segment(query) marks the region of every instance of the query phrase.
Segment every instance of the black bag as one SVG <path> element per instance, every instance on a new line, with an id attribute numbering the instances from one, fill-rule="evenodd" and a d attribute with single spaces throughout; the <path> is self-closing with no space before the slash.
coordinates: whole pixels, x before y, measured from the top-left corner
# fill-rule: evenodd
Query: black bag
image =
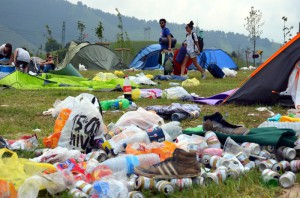
<path id="1" fill-rule="evenodd" d="M 225 74 L 220 67 L 215 64 L 211 64 L 209 65 L 208 65 L 207 69 L 212 75 L 213 76 L 216 78 L 222 78 L 226 75 Z"/>
<path id="2" fill-rule="evenodd" d="M 204 45 L 203 38 L 202 38 L 199 36 L 197 36 L 199 47 L 200 48 L 199 51 L 202 52 L 203 50 Z M 196 33 L 192 32 L 192 38 L 196 46 L 195 36 L 193 35 Z M 188 35 L 187 33 L 186 36 Z M 194 48 L 195 50 L 195 45 Z"/>

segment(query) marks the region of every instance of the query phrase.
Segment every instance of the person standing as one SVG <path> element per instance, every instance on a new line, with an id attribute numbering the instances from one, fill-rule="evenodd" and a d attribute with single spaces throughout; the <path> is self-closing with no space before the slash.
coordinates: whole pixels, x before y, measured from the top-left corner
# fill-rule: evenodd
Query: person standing
<path id="1" fill-rule="evenodd" d="M 12 63 L 13 58 L 12 53 L 12 45 L 9 43 L 7 43 L 0 46 L 0 59 L 9 59 L 7 60 L 0 60 L 1 64 L 7 64 L 11 65 Z"/>
<path id="2" fill-rule="evenodd" d="M 197 35 L 193 32 L 192 33 L 194 23 L 192 22 L 194 21 L 190 21 L 185 27 L 187 34 L 186 38 L 187 48 L 186 47 L 187 52 L 185 57 L 181 66 L 181 76 L 184 76 L 184 72 L 186 67 L 186 63 L 187 63 L 189 59 L 192 59 L 193 64 L 195 65 L 197 69 L 201 72 L 202 76 L 202 80 L 206 78 L 205 70 L 199 64 L 197 61 L 197 57 L 200 53 L 200 47 L 198 41 Z"/>
<path id="3" fill-rule="evenodd" d="M 25 73 L 28 73 L 30 60 L 30 55 L 26 48 L 17 48 L 14 53 L 14 60 L 16 67 L 16 69 Z"/>
<path id="4" fill-rule="evenodd" d="M 159 55 L 159 62 L 164 68 L 164 75 L 167 75 L 171 73 L 171 72 L 166 70 L 166 62 L 171 59 L 173 58 L 172 45 L 172 35 L 169 29 L 169 28 L 166 27 L 166 19 L 163 18 L 159 20 L 159 23 L 162 30 L 161 31 L 161 38 L 160 36 L 159 42 L 161 46 L 161 51 Z M 173 45 L 175 45 L 174 42 Z M 164 56 L 164 60 L 163 58 Z"/>

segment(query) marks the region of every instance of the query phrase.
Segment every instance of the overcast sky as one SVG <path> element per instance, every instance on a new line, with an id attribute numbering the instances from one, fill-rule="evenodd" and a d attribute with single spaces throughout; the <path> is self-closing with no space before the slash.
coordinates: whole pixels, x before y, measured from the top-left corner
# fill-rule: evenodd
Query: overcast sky
<path id="1" fill-rule="evenodd" d="M 172 22 L 180 24 L 187 23 L 192 20 L 201 28 L 205 30 L 219 30 L 227 32 L 233 32 L 248 35 L 248 33 L 244 27 L 245 21 L 244 19 L 248 16 L 252 5 L 257 10 L 262 11 L 262 20 L 264 24 L 261 30 L 263 30 L 261 37 L 269 39 L 279 43 L 283 43 L 283 22 L 282 18 L 283 16 L 287 17 L 286 27 L 294 26 L 292 33 L 294 37 L 299 30 L 300 14 L 300 0 L 204 0 L 132 0 L 81 0 L 81 2 L 89 7 L 96 8 L 108 13 L 116 14 L 115 8 L 118 8 L 122 15 L 134 17 L 139 19 L 152 20 L 158 20 L 161 18 L 166 18 L 168 22 Z M 77 0 L 67 0 L 75 4 L 79 1 Z"/>

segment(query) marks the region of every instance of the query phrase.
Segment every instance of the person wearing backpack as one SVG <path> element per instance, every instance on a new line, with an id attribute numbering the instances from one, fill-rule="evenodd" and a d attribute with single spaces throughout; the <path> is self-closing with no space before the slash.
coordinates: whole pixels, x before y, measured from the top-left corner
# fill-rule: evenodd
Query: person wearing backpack
<path id="1" fill-rule="evenodd" d="M 172 72 L 167 70 L 169 69 L 166 69 L 166 63 L 169 59 L 172 63 L 173 56 L 172 47 L 174 47 L 176 43 L 176 39 L 173 38 L 173 36 L 170 31 L 169 28 L 166 27 L 166 19 L 163 19 L 163 18 L 159 20 L 159 23 L 162 30 L 161 31 L 161 35 L 159 41 L 160 46 L 161 44 L 161 51 L 159 55 L 159 58 L 158 62 L 164 67 L 164 75 L 167 75 L 171 73 Z"/>
<path id="2" fill-rule="evenodd" d="M 200 47 L 198 42 L 198 38 L 196 34 L 197 33 L 192 32 L 194 23 L 192 22 L 194 21 L 189 21 L 191 22 L 187 24 L 185 28 L 187 33 L 186 37 L 187 49 L 186 47 L 187 52 L 185 57 L 181 66 L 181 76 L 184 76 L 184 72 L 186 67 L 186 63 L 187 63 L 189 59 L 192 59 L 193 64 L 195 65 L 197 69 L 201 72 L 202 76 L 202 80 L 206 78 L 205 70 L 199 64 L 197 61 L 197 57 L 200 53 Z"/>

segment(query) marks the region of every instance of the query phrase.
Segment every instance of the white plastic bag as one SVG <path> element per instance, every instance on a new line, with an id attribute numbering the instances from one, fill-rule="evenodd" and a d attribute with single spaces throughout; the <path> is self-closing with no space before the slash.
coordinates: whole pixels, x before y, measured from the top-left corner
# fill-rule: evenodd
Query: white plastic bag
<path id="1" fill-rule="evenodd" d="M 164 124 L 164 120 L 159 116 L 155 113 L 148 111 L 147 111 L 141 107 L 136 111 L 133 111 L 127 112 L 123 115 L 120 118 L 116 123 L 114 127 L 115 128 L 123 128 L 132 124 L 144 130 L 146 130 L 155 126 L 159 126 L 162 124 Z"/>
<path id="2" fill-rule="evenodd" d="M 182 87 L 178 86 L 176 87 L 172 87 L 164 90 L 162 96 L 162 98 L 173 99 L 180 99 L 185 96 L 190 96 L 190 94 Z"/>
<path id="3" fill-rule="evenodd" d="M 91 148 L 93 144 L 95 139 L 98 139 L 102 137 L 104 130 L 104 123 L 101 115 L 99 111 L 95 105 L 90 102 L 90 101 L 83 97 L 81 100 L 75 100 L 73 108 L 71 113 L 63 129 L 62 130 L 60 138 L 57 145 L 70 149 L 74 149 L 87 152 Z"/>

